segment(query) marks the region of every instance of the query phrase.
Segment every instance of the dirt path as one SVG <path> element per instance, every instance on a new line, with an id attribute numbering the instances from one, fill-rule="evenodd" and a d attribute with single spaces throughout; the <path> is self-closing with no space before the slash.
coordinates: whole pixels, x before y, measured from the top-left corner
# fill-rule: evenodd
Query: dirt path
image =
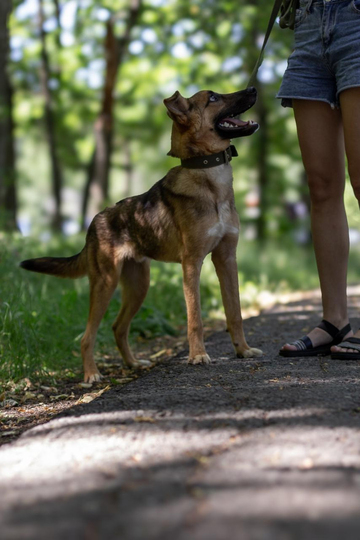
<path id="1" fill-rule="evenodd" d="M 284 360 L 277 356 L 278 347 L 285 341 L 302 335 L 307 327 L 318 322 L 320 307 L 316 299 L 274 308 L 245 322 L 249 343 L 266 351 L 264 358 L 248 361 L 234 359 L 227 333 L 215 333 L 208 341 L 208 351 L 213 359 L 211 366 L 187 366 L 185 352 L 163 363 L 144 376 L 121 388 L 116 388 L 48 423 L 28 431 L 16 441 L 0 448 L 0 536 L 2 540 L 43 539 L 90 540 L 103 539 L 220 540 L 230 538 L 245 540 L 358 540 L 360 532 L 360 362 L 341 362 L 328 359 Z M 360 297 L 351 296 L 352 315 L 360 314 Z M 352 319 L 353 327 L 359 327 L 360 320 Z"/>

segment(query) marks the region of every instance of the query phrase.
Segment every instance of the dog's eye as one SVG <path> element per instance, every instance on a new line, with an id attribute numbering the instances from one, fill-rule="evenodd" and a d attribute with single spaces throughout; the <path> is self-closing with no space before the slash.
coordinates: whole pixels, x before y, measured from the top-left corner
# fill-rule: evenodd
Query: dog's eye
<path id="1" fill-rule="evenodd" d="M 214 102 L 218 101 L 218 96 L 217 96 L 214 94 L 212 94 L 209 99 L 210 102 Z"/>

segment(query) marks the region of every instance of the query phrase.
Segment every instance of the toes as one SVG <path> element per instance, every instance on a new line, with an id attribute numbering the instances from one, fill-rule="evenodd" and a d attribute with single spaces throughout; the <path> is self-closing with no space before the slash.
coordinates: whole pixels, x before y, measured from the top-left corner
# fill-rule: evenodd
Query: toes
<path id="1" fill-rule="evenodd" d="M 251 348 L 246 351 L 245 352 L 244 357 L 247 358 L 253 358 L 257 356 L 263 356 L 264 354 L 261 349 L 256 349 L 253 347 L 249 347 Z"/>
<path id="2" fill-rule="evenodd" d="M 331 352 L 336 353 L 350 353 L 357 354 L 358 352 L 357 350 L 353 349 L 346 348 L 342 347 L 334 346 L 332 347 L 331 348 Z"/>
<path id="3" fill-rule="evenodd" d="M 296 346 L 292 345 L 291 345 L 287 343 L 288 344 L 286 344 L 280 349 L 283 350 L 297 350 Z"/>
<path id="4" fill-rule="evenodd" d="M 102 378 L 102 376 L 99 371 L 94 373 L 84 374 L 84 381 L 85 383 L 89 383 L 91 384 L 95 382 L 99 382 Z"/>
<path id="5" fill-rule="evenodd" d="M 145 359 L 142 360 L 138 360 L 137 363 L 139 366 L 143 366 L 147 367 L 152 366 L 152 362 L 147 360 L 143 360 Z"/>
<path id="6" fill-rule="evenodd" d="M 248 349 L 247 349 L 241 353 L 238 353 L 238 357 L 249 358 L 259 357 L 263 356 L 263 351 L 259 349 L 255 348 L 250 348 Z"/>
<path id="7" fill-rule="evenodd" d="M 189 357 L 188 362 L 188 364 L 196 365 L 199 364 L 210 364 L 211 362 L 211 360 L 207 353 L 203 354 L 197 355 L 193 358 Z"/>

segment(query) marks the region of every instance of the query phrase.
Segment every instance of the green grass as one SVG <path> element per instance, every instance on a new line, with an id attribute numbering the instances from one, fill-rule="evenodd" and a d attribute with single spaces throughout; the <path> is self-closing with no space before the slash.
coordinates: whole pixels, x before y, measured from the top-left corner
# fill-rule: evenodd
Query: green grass
<path id="1" fill-rule="evenodd" d="M 66 368 L 77 372 L 82 368 L 79 356 L 80 340 L 86 324 L 88 305 L 88 289 L 87 278 L 76 280 L 62 280 L 25 271 L 18 266 L 21 259 L 47 255 L 58 256 L 71 255 L 79 251 L 83 244 L 83 236 L 70 239 L 54 238 L 46 243 L 16 235 L 9 236 L 1 235 L 0 241 L 0 381 L 15 380 L 25 377 L 47 376 L 51 373 L 61 372 Z M 266 291 L 277 292 L 313 288 L 319 286 L 312 250 L 284 243 L 280 245 L 273 243 L 261 248 L 256 243 L 242 241 L 239 249 L 240 287 L 243 307 L 256 306 L 260 293 Z M 131 330 L 131 340 L 168 334 L 176 334 L 177 328 L 186 323 L 186 311 L 182 288 L 181 266 L 174 264 L 163 264 L 154 262 L 152 266 L 150 290 L 142 308 L 134 319 Z M 206 258 L 203 268 L 201 290 L 203 315 L 205 319 L 222 309 L 219 287 L 210 259 Z M 98 355 L 117 354 L 111 329 L 111 325 L 119 309 L 121 292 L 117 290 L 100 327 L 96 349 Z M 355 281 L 360 255 L 356 251 L 352 256 L 350 280 Z"/>

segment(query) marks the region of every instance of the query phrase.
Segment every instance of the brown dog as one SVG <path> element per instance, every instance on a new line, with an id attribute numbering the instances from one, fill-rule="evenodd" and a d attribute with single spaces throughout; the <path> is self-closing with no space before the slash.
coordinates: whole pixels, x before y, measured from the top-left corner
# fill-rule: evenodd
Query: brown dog
<path id="1" fill-rule="evenodd" d="M 85 246 L 79 254 L 68 258 L 42 258 L 23 261 L 20 266 L 28 270 L 62 277 L 77 278 L 88 274 L 90 286 L 90 310 L 87 326 L 81 344 L 85 382 L 97 381 L 101 377 L 93 358 L 93 351 L 98 328 L 119 281 L 122 288 L 122 308 L 113 326 L 116 342 L 125 363 L 132 368 L 139 365 L 129 348 L 128 335 L 131 321 L 145 299 L 149 285 L 150 259 L 182 263 L 184 290 L 188 316 L 189 364 L 210 363 L 204 347 L 199 288 L 200 272 L 204 258 L 210 252 L 219 279 L 229 332 L 237 357 L 262 356 L 262 351 L 249 347 L 244 336 L 240 306 L 236 257 L 239 227 L 239 219 L 235 208 L 230 161 L 234 147 L 229 147 L 230 139 L 252 134 L 259 128 L 255 122 L 242 122 L 237 116 L 251 107 L 256 102 L 256 89 L 250 88 L 243 91 L 222 95 L 209 91 L 200 91 L 187 100 L 178 92 L 163 101 L 173 122 L 171 156 L 181 158 L 181 165 L 172 169 L 146 193 L 125 199 L 95 216 L 89 228 Z"/>

